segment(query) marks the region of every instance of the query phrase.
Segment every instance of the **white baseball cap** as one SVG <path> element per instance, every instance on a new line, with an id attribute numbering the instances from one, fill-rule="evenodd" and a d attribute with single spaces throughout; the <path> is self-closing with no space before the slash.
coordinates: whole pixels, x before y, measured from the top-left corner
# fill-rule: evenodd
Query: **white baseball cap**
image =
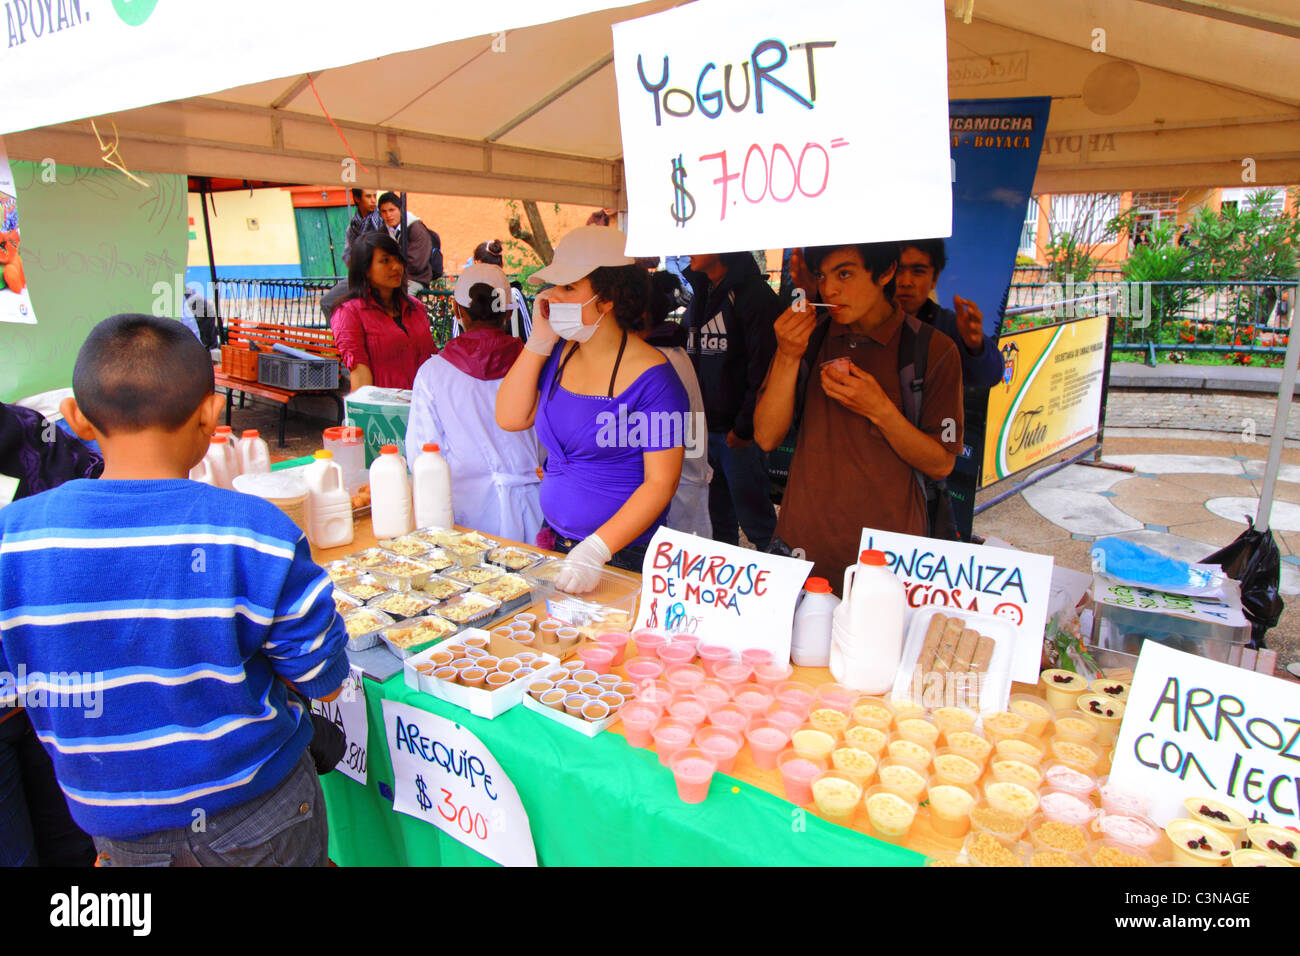
<path id="1" fill-rule="evenodd" d="M 457 278 L 453 292 L 454 300 L 463 307 L 468 308 L 471 304 L 470 291 L 473 286 L 479 284 L 487 284 L 500 291 L 503 297 L 502 302 L 510 303 L 512 292 L 507 276 L 499 266 L 492 264 L 476 263 L 463 269 Z"/>
<path id="2" fill-rule="evenodd" d="M 601 267 L 621 267 L 635 264 L 635 260 L 624 255 L 626 240 L 624 233 L 614 227 L 593 225 L 578 228 L 568 233 L 557 246 L 551 264 L 532 274 L 530 281 L 563 285 L 575 282 Z"/>

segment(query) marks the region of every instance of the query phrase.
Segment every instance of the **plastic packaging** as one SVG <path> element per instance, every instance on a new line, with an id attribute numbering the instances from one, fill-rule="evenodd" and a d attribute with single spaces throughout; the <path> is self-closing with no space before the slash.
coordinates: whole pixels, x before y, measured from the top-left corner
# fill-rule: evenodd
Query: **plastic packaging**
<path id="1" fill-rule="evenodd" d="M 303 470 L 308 490 L 308 538 L 313 547 L 332 548 L 350 544 L 353 539 L 353 525 L 350 497 L 342 485 L 342 472 L 328 450 L 315 452 L 315 460 Z"/>
<path id="2" fill-rule="evenodd" d="M 449 466 L 441 454 L 439 445 L 434 443 L 424 443 L 420 454 L 412 464 L 412 481 L 415 524 L 422 528 L 451 528 L 454 523 L 451 480 Z"/>
<path id="3" fill-rule="evenodd" d="M 258 430 L 253 429 L 244 430 L 237 445 L 237 455 L 239 462 L 239 469 L 241 474 L 257 474 L 270 472 L 269 446 L 265 440 L 261 439 Z"/>
<path id="4" fill-rule="evenodd" d="M 395 538 L 410 532 L 414 529 L 410 480 L 404 463 L 398 452 L 396 445 L 383 445 L 379 456 L 370 467 L 371 505 L 371 516 L 373 532 L 377 539 Z"/>
<path id="5" fill-rule="evenodd" d="M 367 482 L 369 478 L 365 463 L 365 441 L 363 429 L 353 426 L 336 426 L 324 430 L 323 435 L 324 448 L 331 450 L 344 475 L 344 486 L 350 494 L 355 494 L 359 488 Z"/>
<path id="6" fill-rule="evenodd" d="M 309 492 L 301 470 L 262 473 L 250 472 L 237 476 L 232 483 L 233 490 L 263 498 L 279 508 L 304 532 L 309 531 L 307 515 Z M 356 570 L 349 574 L 340 573 L 340 577 L 355 576 Z"/>
<path id="7" fill-rule="evenodd" d="M 902 583 L 887 565 L 887 559 L 883 552 L 870 550 L 862 552 L 858 563 L 846 569 L 843 588 L 844 600 L 834 612 L 829 667 L 836 681 L 870 694 L 884 693 L 892 687 L 903 649 L 903 622 L 905 607 L 905 591 Z"/>
<path id="8" fill-rule="evenodd" d="M 831 618 L 840 601 L 832 592 L 829 582 L 825 578 L 810 577 L 805 584 L 802 597 L 795 613 L 791 649 L 791 660 L 796 666 L 813 667 L 827 667 L 829 662 L 831 639 Z"/>

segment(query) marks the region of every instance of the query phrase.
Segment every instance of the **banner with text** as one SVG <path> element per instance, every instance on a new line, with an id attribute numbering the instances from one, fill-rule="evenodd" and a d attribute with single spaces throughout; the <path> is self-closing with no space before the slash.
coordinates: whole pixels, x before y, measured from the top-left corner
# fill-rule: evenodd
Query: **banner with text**
<path id="1" fill-rule="evenodd" d="M 1110 778 L 1117 786 L 1152 797 L 1149 816 L 1160 825 L 1185 814 L 1183 799 L 1204 797 L 1233 807 L 1253 821 L 1294 828 L 1300 825 L 1300 688 L 1288 681 L 1182 652 L 1148 639 L 1142 646 L 1114 753 Z"/>
<path id="2" fill-rule="evenodd" d="M 813 566 L 812 562 L 744 549 L 661 527 L 650 542 L 644 561 L 638 627 L 655 627 L 674 633 L 698 634 L 705 642 L 738 650 L 757 648 L 770 651 L 777 661 L 789 659 L 795 605 L 804 583 Z"/>
<path id="3" fill-rule="evenodd" d="M 463 726 L 429 712 L 390 700 L 383 700 L 385 732 L 392 760 L 395 810 L 434 825 L 463 844 L 505 866 L 537 866 L 537 860 L 528 818 L 515 787 L 486 746 Z"/>
<path id="4" fill-rule="evenodd" d="M 332 701 L 311 700 L 312 713 L 327 718 L 344 733 L 346 740 L 346 749 L 335 769 L 364 786 L 367 781 L 368 716 L 361 668 L 353 664 L 338 696 Z"/>
<path id="5" fill-rule="evenodd" d="M 903 6 L 886 0 L 753 0 L 743 5 L 703 1 L 613 26 L 614 55 L 628 204 L 628 254 L 701 253 L 950 235 L 952 198 L 948 127 L 945 13 L 942 0 L 916 0 Z M 905 83 L 905 95 L 884 94 Z"/>
<path id="6" fill-rule="evenodd" d="M 0 322 L 37 324 L 29 294 L 20 250 L 21 242 L 17 190 L 2 140 L 0 140 Z"/>
<path id="7" fill-rule="evenodd" d="M 1038 681 L 1054 559 L 1048 556 L 1006 548 L 995 548 L 869 529 L 863 529 L 860 550 L 876 549 L 885 552 L 890 568 L 902 579 L 906 592 L 905 633 L 916 610 L 927 605 L 946 606 L 1004 618 L 1017 628 L 1017 636 L 1011 666 L 1011 680 L 1034 684 Z"/>
<path id="8" fill-rule="evenodd" d="M 988 486 L 1036 464 L 1099 431 L 1109 317 L 1099 316 L 1001 336 L 999 343 L 1004 365 L 1003 381 L 989 392 L 982 486 Z"/>

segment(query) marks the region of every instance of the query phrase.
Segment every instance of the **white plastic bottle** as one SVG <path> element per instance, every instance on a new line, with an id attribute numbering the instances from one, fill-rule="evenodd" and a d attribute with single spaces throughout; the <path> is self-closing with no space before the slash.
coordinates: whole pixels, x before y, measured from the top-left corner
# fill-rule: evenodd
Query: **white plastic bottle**
<path id="1" fill-rule="evenodd" d="M 317 548 L 331 548 L 351 544 L 354 532 L 350 497 L 344 488 L 341 468 L 333 460 L 332 451 L 323 450 L 315 452 L 314 461 L 304 469 L 304 479 L 308 489 L 307 516 L 309 542 Z"/>
<path id="2" fill-rule="evenodd" d="M 415 527 L 449 529 L 454 523 L 451 478 L 448 464 L 440 453 L 440 445 L 426 442 L 412 467 L 412 484 Z"/>
<path id="3" fill-rule="evenodd" d="M 832 643 L 829 665 L 835 681 L 871 694 L 883 694 L 892 687 L 903 649 L 903 623 L 906 599 L 902 581 L 889 569 L 886 555 L 882 551 L 868 550 L 861 553 L 858 564 L 846 568 L 843 588 L 844 600 L 833 616 Z"/>
<path id="4" fill-rule="evenodd" d="M 377 539 L 393 538 L 410 532 L 414 528 L 410 478 L 396 445 L 382 445 L 380 454 L 370 466 L 371 518 L 373 533 Z"/>
<path id="5" fill-rule="evenodd" d="M 270 473 L 269 447 L 266 441 L 260 438 L 259 431 L 255 429 L 243 430 L 237 449 L 241 474 Z"/>
<path id="6" fill-rule="evenodd" d="M 231 490 L 233 479 L 238 473 L 238 459 L 227 435 L 215 434 L 211 437 L 209 448 L 205 458 L 209 465 L 212 482 L 215 486 Z"/>
<path id="7" fill-rule="evenodd" d="M 216 487 L 217 485 L 209 459 L 206 455 L 189 471 L 188 478 L 195 481 Z"/>
<path id="8" fill-rule="evenodd" d="M 791 649 L 791 660 L 796 666 L 811 667 L 828 667 L 831 643 L 832 614 L 841 601 L 833 594 L 828 580 L 820 577 L 809 577 L 806 582 L 801 600 L 795 613 Z"/>

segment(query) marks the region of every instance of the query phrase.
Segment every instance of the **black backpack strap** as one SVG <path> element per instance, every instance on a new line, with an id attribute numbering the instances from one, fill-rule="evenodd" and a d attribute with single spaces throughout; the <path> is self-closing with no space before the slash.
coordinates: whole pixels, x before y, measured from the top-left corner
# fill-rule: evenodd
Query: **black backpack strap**
<path id="1" fill-rule="evenodd" d="M 934 330 L 932 326 L 911 316 L 905 316 L 897 356 L 899 379 L 904 413 L 910 423 L 918 430 L 922 430 L 922 419 L 925 377 L 927 369 L 930 340 Z M 944 481 L 935 481 L 914 468 L 913 474 L 921 491 L 927 518 L 927 535 L 933 533 L 930 503 L 946 485 Z"/>
<path id="2" fill-rule="evenodd" d="M 803 356 L 800 362 L 796 383 L 794 413 L 792 417 L 791 430 L 796 430 L 800 426 L 806 403 L 807 390 L 809 386 L 817 359 L 829 333 L 831 321 L 828 316 L 820 318 L 811 333 Z"/>

